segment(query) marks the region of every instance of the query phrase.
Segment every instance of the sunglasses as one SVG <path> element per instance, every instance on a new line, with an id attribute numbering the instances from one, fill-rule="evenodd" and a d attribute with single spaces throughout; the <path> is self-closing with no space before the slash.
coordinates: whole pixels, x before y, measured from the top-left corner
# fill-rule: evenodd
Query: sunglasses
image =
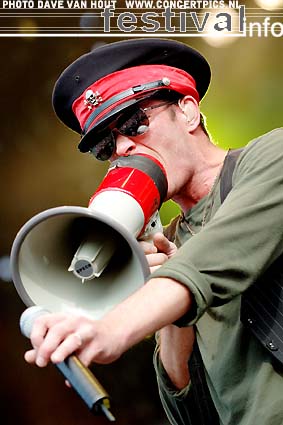
<path id="1" fill-rule="evenodd" d="M 145 108 L 139 108 L 134 111 L 132 110 L 125 114 L 123 114 L 111 125 L 112 129 L 108 127 L 100 132 L 95 136 L 95 145 L 88 150 L 99 160 L 102 161 L 108 160 L 112 156 L 116 149 L 116 139 L 113 130 L 116 130 L 120 134 L 125 136 L 134 137 L 145 134 L 149 128 L 149 118 L 146 113 L 146 112 L 160 107 L 166 105 L 170 105 L 177 102 L 173 101 L 169 102 L 168 101 Z"/>

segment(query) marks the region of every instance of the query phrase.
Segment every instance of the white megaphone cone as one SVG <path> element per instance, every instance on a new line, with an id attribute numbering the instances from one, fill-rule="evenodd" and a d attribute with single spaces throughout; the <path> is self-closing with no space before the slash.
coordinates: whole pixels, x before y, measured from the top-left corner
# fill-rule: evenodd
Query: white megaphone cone
<path id="1" fill-rule="evenodd" d="M 136 238 L 150 238 L 150 234 L 157 228 L 161 230 L 158 211 L 167 193 L 167 180 L 163 168 L 156 159 L 143 155 L 134 155 L 127 157 L 122 157 L 112 163 L 103 181 L 92 197 L 88 208 L 73 206 L 64 206 L 50 209 L 36 215 L 25 224 L 19 232 L 14 241 L 11 254 L 11 265 L 14 283 L 19 295 L 27 306 L 40 305 L 52 312 L 61 311 L 80 311 L 97 319 L 142 286 L 149 275 L 149 269 L 145 256 L 138 243 Z"/>

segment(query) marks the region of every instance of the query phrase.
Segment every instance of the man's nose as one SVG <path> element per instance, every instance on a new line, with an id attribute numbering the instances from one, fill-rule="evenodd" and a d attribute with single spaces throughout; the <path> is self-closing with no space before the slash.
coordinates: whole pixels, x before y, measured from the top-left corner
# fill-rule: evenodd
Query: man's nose
<path id="1" fill-rule="evenodd" d="M 130 154 L 136 147 L 136 145 L 134 141 L 126 136 L 122 135 L 117 132 L 115 136 L 116 136 L 116 152 L 115 152 L 117 156 L 121 156 Z"/>

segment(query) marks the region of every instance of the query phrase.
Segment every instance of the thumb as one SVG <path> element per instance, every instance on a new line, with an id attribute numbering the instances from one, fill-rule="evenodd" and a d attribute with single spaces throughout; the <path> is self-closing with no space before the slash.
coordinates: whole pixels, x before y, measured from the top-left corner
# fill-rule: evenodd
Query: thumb
<path id="1" fill-rule="evenodd" d="M 177 251 L 177 249 L 176 245 L 172 242 L 171 242 L 165 237 L 163 233 L 159 233 L 159 232 L 154 235 L 153 240 L 154 244 L 158 250 L 158 251 L 163 253 L 167 255 L 169 258 L 173 256 Z"/>

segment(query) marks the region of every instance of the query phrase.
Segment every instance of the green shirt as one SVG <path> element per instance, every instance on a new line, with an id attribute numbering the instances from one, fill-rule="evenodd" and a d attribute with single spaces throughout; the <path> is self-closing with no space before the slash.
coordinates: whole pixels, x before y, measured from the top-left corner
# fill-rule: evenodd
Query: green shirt
<path id="1" fill-rule="evenodd" d="M 241 323 L 240 318 L 241 294 L 254 283 L 283 252 L 283 129 L 277 129 L 249 143 L 238 159 L 233 176 L 233 188 L 221 206 L 218 180 L 214 186 L 213 190 L 187 213 L 184 220 L 180 222 L 176 232 L 176 243 L 180 247 L 176 255 L 154 273 L 153 277 L 167 277 L 175 279 L 188 287 L 194 296 L 195 306 L 181 321 L 182 325 L 196 325 L 198 342 L 204 363 L 209 389 L 220 418 L 220 423 L 224 425 L 283 425 L 283 374 L 274 369 L 269 354 Z M 168 397 L 174 405 L 174 398 L 182 399 L 185 406 L 190 387 L 179 393 L 170 388 L 162 366 L 156 361 L 158 380 L 162 397 Z"/>

